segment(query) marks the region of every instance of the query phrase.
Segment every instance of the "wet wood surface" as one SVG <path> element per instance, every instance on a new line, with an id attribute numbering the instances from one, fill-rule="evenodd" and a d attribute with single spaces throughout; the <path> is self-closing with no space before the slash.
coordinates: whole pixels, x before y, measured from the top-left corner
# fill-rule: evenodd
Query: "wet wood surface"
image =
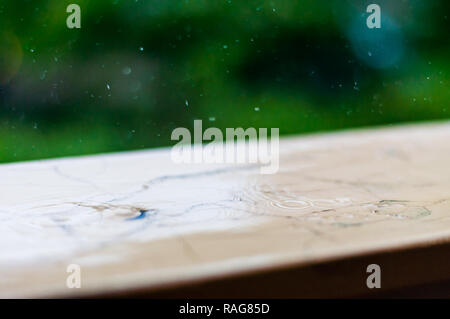
<path id="1" fill-rule="evenodd" d="M 0 297 L 55 297 L 145 294 L 152 296 L 228 296 L 345 296 L 370 292 L 366 286 L 366 266 L 370 263 L 380 263 L 384 287 L 396 288 L 450 279 L 448 244 L 450 240 L 450 123 L 436 123 L 283 138 L 280 142 L 280 170 L 274 175 L 262 175 L 256 165 L 202 164 L 174 164 L 170 158 L 170 149 L 164 149 L 0 165 Z M 66 287 L 67 266 L 74 263 L 81 267 L 81 289 Z M 276 284 L 284 283 L 285 294 L 276 293 Z"/>

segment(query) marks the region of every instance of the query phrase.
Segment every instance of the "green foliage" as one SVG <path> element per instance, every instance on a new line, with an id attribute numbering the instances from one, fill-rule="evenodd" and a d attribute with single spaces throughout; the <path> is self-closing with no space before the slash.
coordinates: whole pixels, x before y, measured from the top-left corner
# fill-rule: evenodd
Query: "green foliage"
<path id="1" fill-rule="evenodd" d="M 93 1 L 3 0 L 0 6 L 0 160 L 4 162 L 164 146 L 172 144 L 170 133 L 177 126 L 192 128 L 194 119 L 202 119 L 214 127 L 279 127 L 281 135 L 403 122 L 448 118 L 450 97 L 450 44 L 448 33 L 450 1 L 379 1 L 384 15 L 392 22 L 391 29 L 397 33 L 403 49 L 400 60 L 386 68 L 376 68 L 370 65 L 371 50 L 365 60 L 355 54 L 357 47 L 366 45 L 351 38 L 351 30 L 358 32 L 364 28 L 365 3 L 356 1 L 281 0 L 253 1 L 99 0 Z M 66 28 L 66 6 L 74 2 L 80 5 L 82 12 L 82 29 Z M 386 53 L 378 58 L 388 58 L 392 48 L 385 44 Z M 364 39 L 373 44 L 368 33 Z"/>

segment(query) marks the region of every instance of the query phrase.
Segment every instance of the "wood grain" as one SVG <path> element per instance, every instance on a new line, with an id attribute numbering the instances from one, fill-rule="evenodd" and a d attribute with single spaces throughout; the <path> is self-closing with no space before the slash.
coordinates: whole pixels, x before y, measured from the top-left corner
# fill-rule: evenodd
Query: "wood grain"
<path id="1" fill-rule="evenodd" d="M 121 295 L 133 292 L 164 296 L 202 296 L 202 291 L 217 291 L 209 296 L 280 296 L 284 293 L 261 293 L 280 283 L 290 287 L 283 296 L 345 296 L 370 292 L 365 285 L 367 263 L 382 263 L 383 287 L 396 288 L 408 285 L 450 279 L 448 264 L 450 235 L 450 123 L 437 123 L 284 138 L 280 142 L 280 171 L 273 175 L 262 175 L 255 165 L 175 164 L 170 160 L 170 150 L 166 149 L 0 165 L 0 297 L 53 297 Z M 68 264 L 79 264 L 82 270 L 82 286 L 79 290 L 66 288 L 67 269 Z M 442 267 L 432 266 L 439 261 Z"/>

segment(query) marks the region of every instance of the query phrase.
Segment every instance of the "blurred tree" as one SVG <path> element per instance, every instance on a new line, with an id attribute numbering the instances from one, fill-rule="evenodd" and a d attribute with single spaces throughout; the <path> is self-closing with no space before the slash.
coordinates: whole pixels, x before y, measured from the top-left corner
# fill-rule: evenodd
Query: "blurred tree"
<path id="1" fill-rule="evenodd" d="M 66 6 L 74 1 L 27 0 L 3 0 L 0 8 L 0 162 L 152 147 L 171 144 L 170 133 L 177 126 L 192 127 L 194 119 L 203 119 L 218 127 L 279 127 L 281 134 L 286 134 L 409 121 L 448 118 L 450 71 L 448 29 L 449 1 L 378 1 L 386 27 L 372 34 L 365 24 L 367 1 L 319 1 L 315 0 L 281 1 L 140 0 L 132 1 L 118 0 L 76 1 L 82 9 L 82 29 L 68 29 L 66 25 Z"/>

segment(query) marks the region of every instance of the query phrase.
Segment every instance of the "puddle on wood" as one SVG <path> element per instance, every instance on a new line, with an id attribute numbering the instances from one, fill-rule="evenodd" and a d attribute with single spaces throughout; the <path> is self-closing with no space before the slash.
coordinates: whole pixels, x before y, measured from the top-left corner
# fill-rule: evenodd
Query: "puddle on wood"
<path id="1" fill-rule="evenodd" d="M 19 205 L 0 215 L 0 231 L 3 240 L 0 244 L 0 262 L 6 264 L 31 260 L 37 258 L 44 260 L 51 258 L 61 259 L 78 252 L 89 252 L 120 242 L 143 242 L 197 232 L 211 232 L 242 227 L 260 222 L 257 218 L 252 219 L 251 211 L 246 208 L 248 204 L 233 196 L 245 186 L 245 178 L 217 178 L 213 172 L 195 175 L 171 176 L 160 178 L 150 182 L 144 180 L 142 184 L 115 194 L 103 194 L 65 201 L 64 199 L 43 201 L 25 205 Z"/>
<path id="2" fill-rule="evenodd" d="M 426 207 L 427 203 L 397 200 L 376 200 L 372 202 L 367 202 L 361 199 L 357 200 L 351 198 L 351 192 L 344 194 L 337 189 L 333 192 L 342 196 L 332 198 L 328 198 L 308 196 L 303 196 L 302 192 L 293 190 L 285 186 L 259 184 L 246 190 L 244 196 L 260 209 L 255 209 L 256 214 L 260 213 L 269 216 L 281 218 L 286 217 L 313 224 L 324 225 L 334 225 L 339 227 L 358 226 L 369 223 L 385 220 L 408 219 L 417 219 L 431 215 L 432 212 Z"/>
<path id="3" fill-rule="evenodd" d="M 422 218 L 431 214 L 425 204 L 398 200 L 378 200 L 368 201 L 361 196 L 354 198 L 356 187 L 348 188 L 334 185 L 304 184 L 305 180 L 256 176 L 250 169 L 237 171 L 217 170 L 190 174 L 162 176 L 149 181 L 145 180 L 131 187 L 121 188 L 114 193 L 102 192 L 92 195 L 92 190 L 83 196 L 41 201 L 15 206 L 0 213 L 0 231 L 2 235 L 0 263 L 9 264 L 34 260 L 63 259 L 78 253 L 89 253 L 116 243 L 131 242 L 145 242 L 188 234 L 238 229 L 269 222 L 273 219 L 286 218 L 294 219 L 305 227 L 328 227 L 347 228 L 384 220 L 398 220 Z"/>

